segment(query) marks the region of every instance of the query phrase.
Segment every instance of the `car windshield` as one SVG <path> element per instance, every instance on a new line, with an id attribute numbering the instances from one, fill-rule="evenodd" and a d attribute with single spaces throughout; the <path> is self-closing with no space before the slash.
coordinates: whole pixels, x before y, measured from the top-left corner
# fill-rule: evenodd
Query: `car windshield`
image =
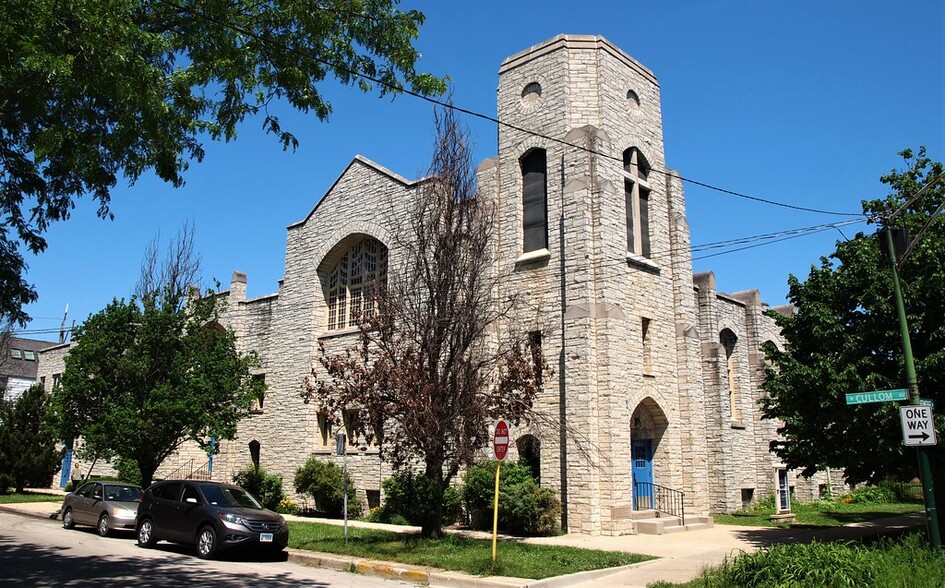
<path id="1" fill-rule="evenodd" d="M 140 501 L 141 495 L 141 489 L 135 486 L 121 485 L 115 485 L 105 484 L 105 496 L 106 500 L 131 502 L 134 501 Z"/>
<path id="2" fill-rule="evenodd" d="M 223 507 L 239 507 L 255 509 L 263 509 L 262 505 L 250 494 L 241 488 L 228 486 L 204 485 L 201 488 L 205 496 L 211 505 Z"/>

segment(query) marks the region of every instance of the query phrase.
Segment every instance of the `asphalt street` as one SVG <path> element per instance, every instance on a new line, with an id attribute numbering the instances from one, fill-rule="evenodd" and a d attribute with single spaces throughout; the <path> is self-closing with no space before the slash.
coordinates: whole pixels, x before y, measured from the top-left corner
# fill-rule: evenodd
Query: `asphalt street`
<path id="1" fill-rule="evenodd" d="M 94 586 L 98 587 L 127 586 L 178 586 L 183 585 L 229 587 L 264 586 L 268 588 L 300 586 L 397 588 L 414 584 L 318 568 L 310 568 L 285 561 L 285 557 L 264 559 L 256 557 L 251 553 L 234 554 L 217 561 L 198 560 L 191 548 L 161 542 L 153 549 L 138 548 L 132 533 L 114 537 L 101 538 L 92 528 L 63 529 L 58 520 L 41 520 L 8 513 L 0 513 L 0 586 Z"/>

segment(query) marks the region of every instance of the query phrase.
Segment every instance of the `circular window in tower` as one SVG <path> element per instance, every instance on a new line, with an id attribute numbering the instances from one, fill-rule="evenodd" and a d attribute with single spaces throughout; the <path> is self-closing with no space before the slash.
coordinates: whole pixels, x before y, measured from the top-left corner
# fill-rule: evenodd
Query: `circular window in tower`
<path id="1" fill-rule="evenodd" d="M 522 101 L 524 105 L 531 106 L 535 105 L 540 101 L 542 93 L 542 86 L 537 82 L 529 82 L 523 89 L 521 95 Z"/>

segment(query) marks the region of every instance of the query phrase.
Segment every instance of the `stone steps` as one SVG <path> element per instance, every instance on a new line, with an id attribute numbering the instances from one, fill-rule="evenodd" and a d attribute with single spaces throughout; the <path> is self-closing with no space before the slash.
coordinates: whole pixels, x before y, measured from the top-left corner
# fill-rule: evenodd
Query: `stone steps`
<path id="1" fill-rule="evenodd" d="M 639 534 L 661 535 L 705 529 L 713 527 L 714 523 L 711 517 L 705 516 L 699 516 L 687 517 L 686 525 L 681 525 L 680 517 L 668 516 L 660 516 L 649 518 L 642 518 L 634 521 L 635 532 Z"/>

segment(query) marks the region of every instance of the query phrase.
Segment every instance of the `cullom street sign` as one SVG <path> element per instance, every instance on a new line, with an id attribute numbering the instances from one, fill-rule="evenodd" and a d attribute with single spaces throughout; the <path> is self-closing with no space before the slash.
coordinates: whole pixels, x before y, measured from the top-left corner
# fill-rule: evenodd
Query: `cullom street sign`
<path id="1" fill-rule="evenodd" d="M 904 401 L 908 399 L 908 391 L 905 389 L 896 389 L 892 390 L 887 390 L 852 393 L 846 394 L 846 404 L 849 405 L 880 402 L 899 401 Z"/>

